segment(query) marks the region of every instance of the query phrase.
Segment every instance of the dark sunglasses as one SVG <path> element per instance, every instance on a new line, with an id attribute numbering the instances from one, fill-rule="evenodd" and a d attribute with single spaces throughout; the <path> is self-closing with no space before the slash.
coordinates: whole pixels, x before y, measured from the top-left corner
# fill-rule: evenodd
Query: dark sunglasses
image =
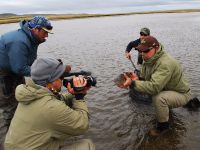
<path id="1" fill-rule="evenodd" d="M 152 48 L 153 50 L 153 47 L 149 47 L 151 48 L 148 48 L 142 51 L 138 51 L 141 53 L 148 53 Z"/>
<path id="2" fill-rule="evenodd" d="M 141 32 L 140 31 L 140 36 L 147 36 L 147 35 Z"/>

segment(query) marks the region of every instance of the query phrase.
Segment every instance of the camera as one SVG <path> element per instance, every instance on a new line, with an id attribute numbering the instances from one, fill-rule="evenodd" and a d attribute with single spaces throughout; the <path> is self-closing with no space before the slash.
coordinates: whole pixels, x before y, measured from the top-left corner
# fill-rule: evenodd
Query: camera
<path id="1" fill-rule="evenodd" d="M 63 86 L 67 87 L 68 83 L 70 83 L 72 88 L 75 88 L 73 89 L 77 92 L 81 92 L 80 91 L 84 90 L 84 87 L 74 87 L 73 83 L 73 79 L 71 78 L 69 79 L 64 79 L 63 82 Z M 96 86 L 96 84 L 97 82 L 95 77 L 92 77 L 91 75 L 89 76 L 83 76 L 84 80 L 85 78 L 87 82 L 86 87 Z"/>

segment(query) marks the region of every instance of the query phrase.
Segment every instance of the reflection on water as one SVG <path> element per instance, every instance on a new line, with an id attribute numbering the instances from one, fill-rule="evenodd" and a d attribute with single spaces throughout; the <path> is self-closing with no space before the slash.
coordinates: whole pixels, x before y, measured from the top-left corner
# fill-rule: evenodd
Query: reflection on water
<path id="1" fill-rule="evenodd" d="M 55 35 L 49 35 L 48 41 L 39 47 L 39 57 L 51 57 L 63 59 L 64 63 L 72 65 L 72 71 L 89 70 L 97 77 L 97 87 L 92 89 L 86 97 L 91 116 L 90 123 L 90 129 L 86 134 L 77 138 L 91 138 L 95 143 L 98 150 L 126 150 L 141 149 L 150 150 L 159 149 L 180 150 L 184 149 L 189 150 L 195 150 L 199 149 L 200 137 L 200 124 L 199 109 L 195 112 L 182 108 L 174 109 L 172 117 L 173 126 L 171 130 L 166 134 L 156 139 L 152 139 L 147 136 L 147 132 L 155 123 L 155 116 L 153 108 L 150 104 L 148 105 L 134 101 L 130 98 L 128 90 L 118 88 L 112 80 L 123 72 L 133 70 L 132 64 L 124 57 L 125 48 L 129 41 L 138 38 L 140 28 L 145 26 L 151 28 L 151 34 L 156 37 L 164 46 L 166 51 L 179 61 L 183 67 L 184 71 L 190 82 L 192 91 L 194 96 L 200 97 L 200 84 L 199 80 L 200 72 L 199 60 L 200 52 L 199 48 L 200 46 L 199 38 L 200 32 L 199 28 L 200 20 L 200 13 L 182 13 L 180 14 L 159 14 L 137 15 L 82 19 L 73 20 L 53 21 Z M 10 24 L 6 25 L 0 25 L 0 34 L 16 29 L 19 26 L 16 24 Z M 132 51 L 133 60 L 136 62 L 137 58 L 137 52 Z"/>

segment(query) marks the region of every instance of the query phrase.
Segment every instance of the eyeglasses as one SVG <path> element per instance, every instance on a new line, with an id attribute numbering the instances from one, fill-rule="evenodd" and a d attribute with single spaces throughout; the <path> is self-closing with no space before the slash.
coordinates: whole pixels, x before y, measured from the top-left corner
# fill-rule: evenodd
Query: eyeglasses
<path id="1" fill-rule="evenodd" d="M 142 32 L 141 31 L 140 36 L 148 36 Z"/>

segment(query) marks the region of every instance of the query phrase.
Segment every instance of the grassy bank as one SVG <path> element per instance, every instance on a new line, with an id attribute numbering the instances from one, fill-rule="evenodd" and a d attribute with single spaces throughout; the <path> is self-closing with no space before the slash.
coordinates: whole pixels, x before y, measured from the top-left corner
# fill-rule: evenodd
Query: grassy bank
<path id="1" fill-rule="evenodd" d="M 183 13 L 196 12 L 200 12 L 200 9 L 193 9 L 189 10 L 175 10 L 159 11 L 141 12 L 124 13 L 108 14 L 41 14 L 47 17 L 48 19 L 53 20 L 71 19 L 83 18 L 96 17 L 114 16 L 131 15 L 140 14 L 144 14 L 161 13 Z M 14 15 L 0 15 L 0 24 L 14 23 L 18 22 L 22 20 L 27 20 L 32 18 L 36 14 L 26 15 L 18 15 L 12 14 Z"/>

